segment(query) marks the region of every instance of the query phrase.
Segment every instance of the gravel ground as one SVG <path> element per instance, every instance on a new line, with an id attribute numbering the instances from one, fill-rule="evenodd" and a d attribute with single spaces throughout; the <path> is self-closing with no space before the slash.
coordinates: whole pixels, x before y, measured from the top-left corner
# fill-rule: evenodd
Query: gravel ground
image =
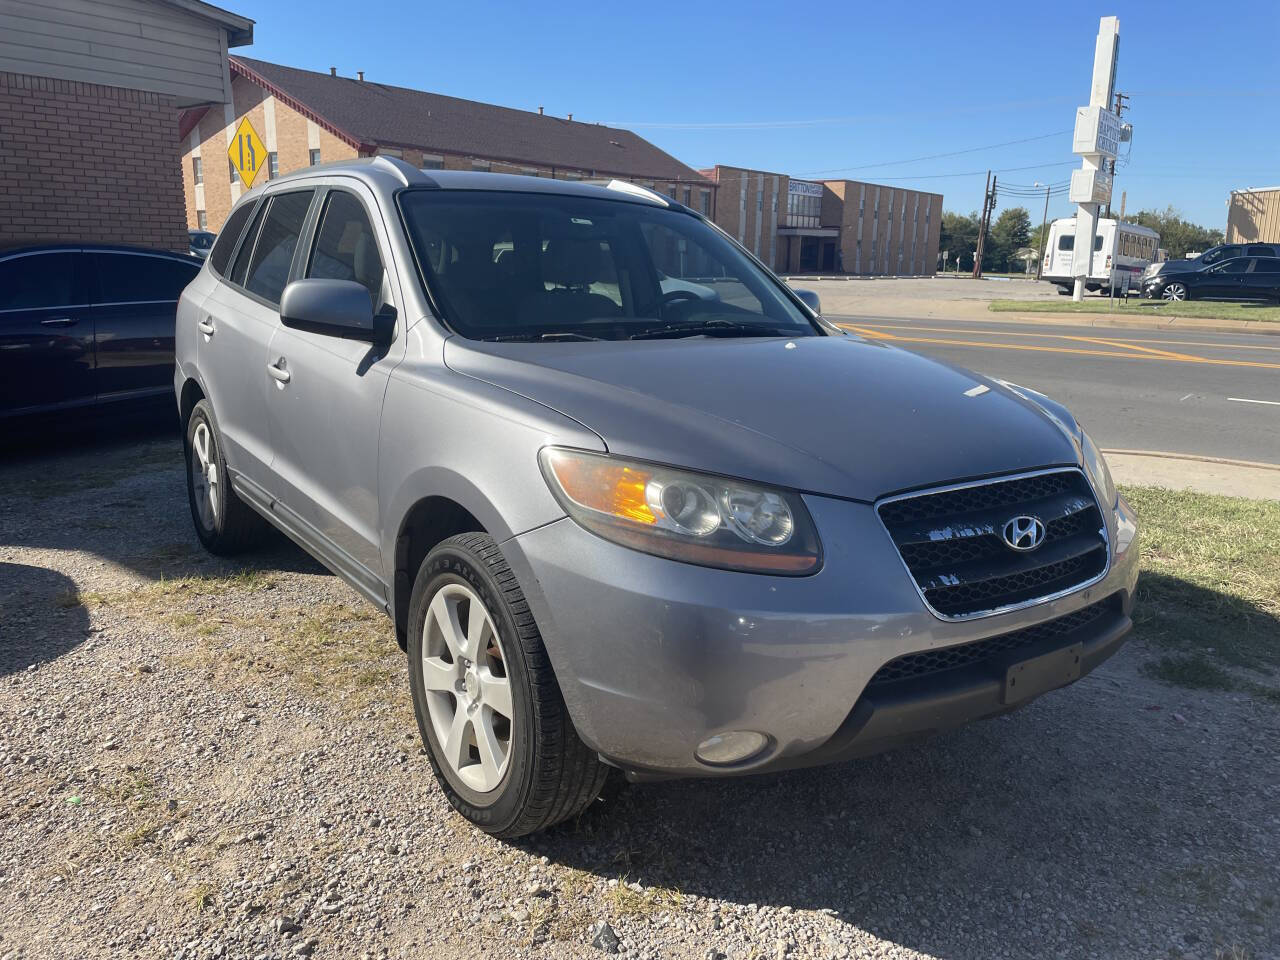
<path id="1" fill-rule="evenodd" d="M 730 781 L 677 782 L 614 790 L 576 822 L 518 844 L 495 842 L 454 815 L 438 793 L 411 717 L 404 660 L 383 617 L 284 540 L 237 564 L 204 556 L 190 529 L 176 439 L 160 437 L 12 457 L 0 471 L 0 958 L 583 957 L 619 950 L 630 958 L 869 957 L 1280 958 L 1280 709 L 1241 696 L 1164 687 L 1138 670 L 1153 655 L 1139 638 L 1088 679 L 1013 714 L 877 758 L 811 771 Z"/>

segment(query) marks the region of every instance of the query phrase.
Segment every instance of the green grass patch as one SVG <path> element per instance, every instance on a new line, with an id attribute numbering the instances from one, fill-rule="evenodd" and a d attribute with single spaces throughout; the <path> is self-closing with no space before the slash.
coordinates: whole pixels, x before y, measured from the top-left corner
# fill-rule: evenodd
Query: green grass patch
<path id="1" fill-rule="evenodd" d="M 1103 314 L 1148 319 L 1166 319 L 1178 317 L 1192 319 L 1221 319 L 1280 322 L 1280 306 L 1257 303 L 1195 301 L 1174 303 L 1133 298 L 1126 301 L 1090 296 L 1079 304 L 1065 297 L 1055 300 L 1024 300 L 1002 299 L 992 300 L 987 306 L 991 312 L 1070 314 L 1074 313 Z"/>
<path id="2" fill-rule="evenodd" d="M 1246 690 L 1273 700 L 1280 698 L 1280 549 L 1280 502 L 1255 500 L 1145 487 L 1124 489 L 1139 515 L 1142 534 L 1142 573 L 1139 581 L 1135 621 L 1138 635 L 1163 653 L 1161 658 L 1148 665 L 1148 672 L 1160 679 L 1183 686 L 1214 690 Z"/>

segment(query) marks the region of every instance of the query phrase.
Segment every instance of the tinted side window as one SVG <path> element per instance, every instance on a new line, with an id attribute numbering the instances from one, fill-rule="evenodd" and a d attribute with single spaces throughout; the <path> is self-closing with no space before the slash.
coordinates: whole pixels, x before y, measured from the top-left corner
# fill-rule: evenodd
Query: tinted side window
<path id="1" fill-rule="evenodd" d="M 273 303 L 278 303 L 287 281 L 294 254 L 314 191 L 310 190 L 279 194 L 272 198 L 260 231 L 244 283 L 247 290 Z"/>
<path id="2" fill-rule="evenodd" d="M 211 268 L 220 275 L 225 274 L 231 254 L 236 242 L 255 206 L 251 201 L 243 204 L 231 213 L 218 236 L 209 257 Z"/>
<path id="3" fill-rule="evenodd" d="M 1059 237 L 1057 248 L 1061 251 L 1072 251 L 1074 246 L 1074 234 L 1064 234 Z"/>
<path id="4" fill-rule="evenodd" d="M 1272 258 L 1255 260 L 1255 267 L 1253 272 L 1256 274 L 1267 274 L 1271 275 L 1280 274 L 1280 259 Z"/>
<path id="5" fill-rule="evenodd" d="M 64 252 L 31 255 L 0 262 L 0 310 L 69 306 L 75 303 L 75 272 L 77 253 Z"/>
<path id="6" fill-rule="evenodd" d="M 1224 246 L 1215 250 L 1211 250 L 1204 254 L 1200 259 L 1200 265 L 1205 266 L 1212 265 L 1219 262 L 1241 256 L 1244 249 L 1240 246 Z"/>
<path id="7" fill-rule="evenodd" d="M 1094 242 L 1094 251 L 1096 252 L 1101 251 L 1102 247 L 1103 239 L 1100 235 L 1095 235 Z"/>
<path id="8" fill-rule="evenodd" d="M 383 266 L 374 234 L 364 207 L 356 197 L 342 190 L 329 193 L 306 277 L 348 280 L 360 283 L 368 289 L 374 310 L 381 305 Z"/>
<path id="9" fill-rule="evenodd" d="M 249 261 L 253 254 L 254 246 L 269 205 L 268 201 L 259 204 L 258 211 L 246 232 L 227 277 L 233 284 L 242 284 L 248 268 Z"/>
<path id="10" fill-rule="evenodd" d="M 200 269 L 197 265 L 162 257 L 100 252 L 89 255 L 96 283 L 94 302 L 103 304 L 140 301 L 177 300 L 183 288 L 192 281 Z"/>
<path id="11" fill-rule="evenodd" d="M 1251 256 L 1272 257 L 1277 256 L 1270 245 L 1249 245 L 1246 251 L 1246 255 Z"/>
<path id="12" fill-rule="evenodd" d="M 1246 258 L 1242 258 L 1224 264 L 1222 269 L 1225 274 L 1243 274 L 1249 272 L 1249 267 L 1252 261 Z"/>

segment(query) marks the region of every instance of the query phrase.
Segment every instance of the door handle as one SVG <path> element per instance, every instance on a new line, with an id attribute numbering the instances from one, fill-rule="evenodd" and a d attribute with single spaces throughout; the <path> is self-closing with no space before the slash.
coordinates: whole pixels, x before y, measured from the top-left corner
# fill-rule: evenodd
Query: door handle
<path id="1" fill-rule="evenodd" d="M 270 375 L 276 380 L 281 383 L 288 383 L 291 379 L 291 374 L 286 368 L 286 362 L 283 357 L 273 364 L 268 364 L 267 368 Z"/>
<path id="2" fill-rule="evenodd" d="M 50 327 L 63 328 L 69 327 L 74 325 L 78 322 L 77 318 L 66 317 L 46 319 L 40 321 L 41 325 Z"/>
<path id="3" fill-rule="evenodd" d="M 214 333 L 214 327 L 211 318 L 201 320 L 197 321 L 197 328 L 199 332 L 207 336 L 212 336 Z"/>

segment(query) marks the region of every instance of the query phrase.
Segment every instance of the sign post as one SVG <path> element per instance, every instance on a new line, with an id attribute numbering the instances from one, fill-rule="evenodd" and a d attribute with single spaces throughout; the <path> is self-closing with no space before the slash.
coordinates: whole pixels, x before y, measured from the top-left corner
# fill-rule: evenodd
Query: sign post
<path id="1" fill-rule="evenodd" d="M 1118 17 L 1102 17 L 1096 42 L 1090 101 L 1088 106 L 1077 109 L 1072 152 L 1082 157 L 1082 168 L 1072 173 L 1069 200 L 1078 204 L 1072 260 L 1072 274 L 1074 278 L 1073 301 L 1082 301 L 1086 280 L 1091 268 L 1098 216 L 1099 205 L 1110 201 L 1112 178 L 1105 168 L 1106 161 L 1114 159 L 1118 152 L 1122 126 L 1119 116 L 1110 110 L 1113 101 L 1119 37 Z"/>

